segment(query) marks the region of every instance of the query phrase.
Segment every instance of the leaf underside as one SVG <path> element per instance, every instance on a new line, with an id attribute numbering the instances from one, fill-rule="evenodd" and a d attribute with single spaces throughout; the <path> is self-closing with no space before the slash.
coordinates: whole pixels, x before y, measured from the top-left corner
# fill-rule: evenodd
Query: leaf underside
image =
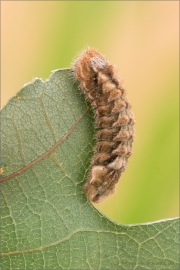
<path id="1" fill-rule="evenodd" d="M 1 250 L 2 254 L 1 263 L 2 269 L 143 269 L 179 269 L 179 219 L 166 220 L 153 223 L 126 226 L 114 223 L 97 211 L 92 204 L 88 202 L 82 190 L 82 186 L 86 178 L 95 142 L 94 137 L 93 114 L 88 103 L 72 79 L 72 73 L 70 69 L 62 69 L 54 72 L 46 82 L 38 79 L 28 84 L 13 97 L 3 109 L 1 113 L 1 125 L 2 129 L 1 166 L 2 175 L 1 192 Z"/>

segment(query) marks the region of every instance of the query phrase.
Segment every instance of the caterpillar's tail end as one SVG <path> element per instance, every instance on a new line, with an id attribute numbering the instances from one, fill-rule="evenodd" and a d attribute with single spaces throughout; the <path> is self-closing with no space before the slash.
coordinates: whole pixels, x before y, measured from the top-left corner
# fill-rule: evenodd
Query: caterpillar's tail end
<path id="1" fill-rule="evenodd" d="M 108 169 L 108 168 L 104 166 L 99 165 L 97 166 L 93 166 L 87 182 L 86 183 L 83 187 L 83 189 L 86 194 L 88 198 L 91 202 L 98 203 L 104 200 L 108 195 L 113 194 L 115 190 L 115 186 L 119 179 L 120 175 L 117 171 Z"/>

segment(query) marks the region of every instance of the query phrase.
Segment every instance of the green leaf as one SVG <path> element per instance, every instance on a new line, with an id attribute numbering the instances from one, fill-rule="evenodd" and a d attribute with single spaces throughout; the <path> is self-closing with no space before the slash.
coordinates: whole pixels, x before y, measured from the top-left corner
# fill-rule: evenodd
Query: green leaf
<path id="1" fill-rule="evenodd" d="M 2 173 L 1 186 L 1 246 L 2 254 L 1 263 L 2 269 L 147 269 L 179 269 L 179 248 L 178 239 L 179 219 L 166 220 L 149 224 L 130 225 L 126 226 L 113 222 L 100 213 L 86 198 L 82 190 L 82 186 L 86 178 L 93 150 L 94 140 L 93 115 L 89 105 L 72 79 L 71 69 L 56 70 L 46 82 L 37 79 L 32 83 L 28 84 L 14 97 L 8 103 L 4 108 L 1 115 L 2 119 L 2 160 L 1 169 Z"/>

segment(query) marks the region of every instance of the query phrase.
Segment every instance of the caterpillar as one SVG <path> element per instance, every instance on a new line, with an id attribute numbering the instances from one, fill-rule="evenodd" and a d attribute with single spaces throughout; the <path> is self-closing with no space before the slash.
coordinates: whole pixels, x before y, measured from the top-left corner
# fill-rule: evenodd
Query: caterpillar
<path id="1" fill-rule="evenodd" d="M 131 111 L 131 106 L 126 96 L 126 92 L 122 85 L 122 81 L 118 76 L 115 66 L 110 64 L 107 59 L 94 49 L 89 48 L 82 53 L 73 64 L 73 75 L 78 82 L 80 87 L 90 102 L 94 111 L 95 119 L 95 125 L 97 129 L 96 138 L 97 142 L 94 150 L 94 154 L 91 160 L 91 168 L 86 182 L 83 187 L 83 189 L 89 200 L 96 203 L 100 202 L 115 191 L 115 187 L 123 171 L 125 171 L 128 160 L 132 153 L 132 143 L 134 140 L 134 128 L 135 120 L 132 112 Z"/>

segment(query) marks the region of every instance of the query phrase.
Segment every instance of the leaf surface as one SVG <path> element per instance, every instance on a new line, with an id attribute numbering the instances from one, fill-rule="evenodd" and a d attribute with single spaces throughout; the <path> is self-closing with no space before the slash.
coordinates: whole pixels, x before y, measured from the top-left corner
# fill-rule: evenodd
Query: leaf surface
<path id="1" fill-rule="evenodd" d="M 82 186 L 85 181 L 93 152 L 94 141 L 93 114 L 88 103 L 72 79 L 71 69 L 63 69 L 53 72 L 48 81 L 43 82 L 40 78 L 28 84 L 13 97 L 3 109 L 1 113 L 2 143 L 1 153 L 2 157 L 1 169 L 2 173 L 1 184 L 1 246 L 2 256 L 1 261 L 2 269 L 146 269 L 179 269 L 179 219 L 165 220 L 149 224 L 125 225 L 114 223 L 99 212 L 86 198 L 82 190 Z"/>

